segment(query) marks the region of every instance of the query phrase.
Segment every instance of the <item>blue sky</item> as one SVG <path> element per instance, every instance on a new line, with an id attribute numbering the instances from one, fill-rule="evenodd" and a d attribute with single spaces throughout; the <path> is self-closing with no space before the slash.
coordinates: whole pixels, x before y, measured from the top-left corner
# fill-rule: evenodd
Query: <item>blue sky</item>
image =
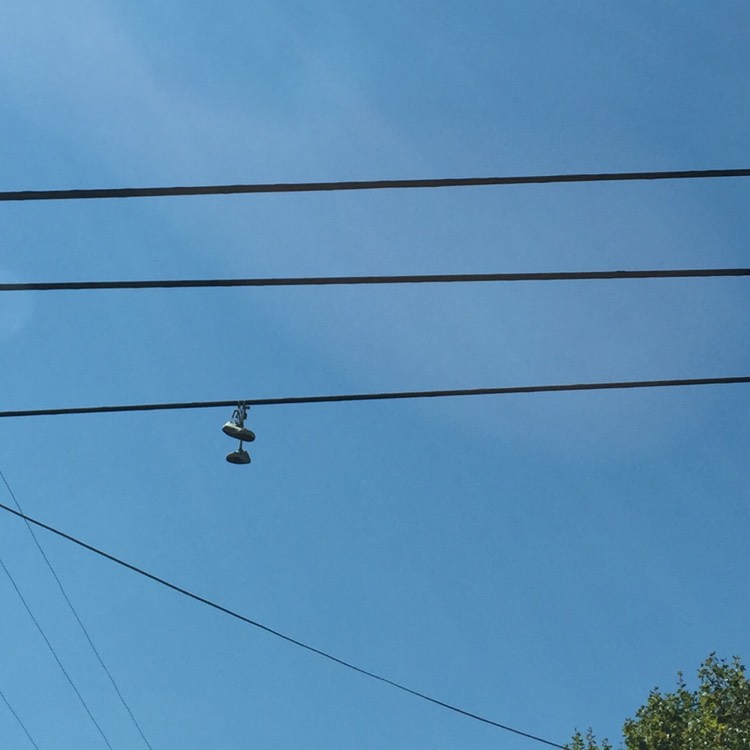
<path id="1" fill-rule="evenodd" d="M 586 725 L 613 739 L 654 685 L 670 688 L 680 668 L 690 675 L 708 652 L 749 657 L 744 570 L 748 569 L 748 388 L 726 387 L 254 408 L 248 421 L 257 434 L 251 467 L 231 467 L 222 457 L 233 445 L 219 430 L 230 410 L 0 420 L 0 465 L 27 513 L 294 637 L 452 704 L 561 743 Z M 84 0 L 68 7 L 48 2 L 7 7 L 0 31 L 0 157 L 4 190 L 747 167 L 750 11 L 744 3 L 361 2 L 131 3 Z M 749 374 L 746 279 L 503 285 L 0 294 L 3 409 Z M 746 266 L 750 184 L 737 180 L 561 185 L 446 190 L 4 204 L 0 213 L 0 280 L 18 281 L 579 270 Z M 529 748 L 534 743 L 452 714 L 349 672 L 178 596 L 42 532 L 39 538 L 153 748 Z M 1 579 L 1 689 L 41 748 L 104 746 L 6 579 Z M 114 748 L 144 747 L 73 620 L 21 521 L 0 518 L 0 553 Z M 30 746 L 12 715 L 0 703 L 0 736 L 9 747 Z"/>

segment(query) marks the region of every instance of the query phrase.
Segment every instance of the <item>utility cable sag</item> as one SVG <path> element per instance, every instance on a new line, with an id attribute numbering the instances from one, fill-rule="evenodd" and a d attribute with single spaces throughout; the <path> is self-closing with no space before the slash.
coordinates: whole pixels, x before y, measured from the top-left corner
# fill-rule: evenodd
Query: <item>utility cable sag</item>
<path id="1" fill-rule="evenodd" d="M 592 271 L 574 272 L 484 273 L 401 275 L 379 275 L 254 278 L 199 279 L 38 282 L 0 282 L 0 292 L 29 291 L 115 290 L 134 289 L 222 288 L 231 287 L 271 287 L 420 284 L 535 281 L 614 280 L 728 277 L 750 277 L 750 267 L 736 268 L 641 270 Z"/>
<path id="2" fill-rule="evenodd" d="M 1 690 L 0 691 L 0 698 L 5 704 L 8 709 L 15 718 L 18 723 L 32 745 L 38 750 L 40 749 L 30 734 L 25 725 L 17 713 L 13 708 Z"/>
<path id="3" fill-rule="evenodd" d="M 54 648 L 44 632 L 40 624 L 34 615 L 10 572 L 0 557 L 0 565 L 6 574 L 29 616 L 43 639 L 61 671 L 75 693 L 84 709 L 92 722 L 104 740 L 108 748 L 113 749 L 107 737 L 99 724 L 94 717 L 90 709 L 57 654 Z M 26 518 L 17 511 L 13 511 L 17 515 Z M 2 506 L 10 511 L 14 510 Z"/>
<path id="4" fill-rule="evenodd" d="M 224 606 L 181 587 L 72 536 L 33 518 L 0 502 L 0 508 L 34 525 L 44 529 L 81 547 L 165 587 L 294 645 L 325 658 L 339 665 L 363 675 L 384 683 L 436 705 L 475 720 L 547 745 L 565 750 L 565 746 L 508 726 L 419 692 L 402 684 L 355 665 L 267 626 Z"/>
<path id="5" fill-rule="evenodd" d="M 433 390 L 285 397 L 236 399 L 216 401 L 170 402 L 163 403 L 15 410 L 0 411 L 0 418 L 153 411 L 236 407 L 237 403 L 243 402 L 248 406 L 258 406 L 393 400 L 499 395 L 530 393 L 611 390 L 739 384 L 750 383 L 750 376 L 630 381 L 519 386 L 441 390 Z"/>
<path id="6" fill-rule="evenodd" d="M 153 750 L 122 693 L 113 676 L 105 664 L 88 631 L 71 601 L 63 585 L 41 545 L 30 523 L 26 520 L 26 526 L 36 546 L 55 580 L 62 595 L 84 635 L 101 667 L 109 679 L 119 699 L 149 750 Z M 16 496 L 2 470 L 0 468 L 0 477 L 5 485 L 18 510 L 23 514 L 23 510 Z"/>
<path id="7" fill-rule="evenodd" d="M 437 188 L 563 183 L 633 181 L 674 180 L 743 177 L 750 176 L 750 168 L 724 169 L 561 174 L 516 176 L 449 178 L 280 183 L 231 184 L 191 186 L 38 190 L 0 191 L 0 201 L 86 200 L 95 199 L 240 194 L 320 192 L 366 190 Z"/>

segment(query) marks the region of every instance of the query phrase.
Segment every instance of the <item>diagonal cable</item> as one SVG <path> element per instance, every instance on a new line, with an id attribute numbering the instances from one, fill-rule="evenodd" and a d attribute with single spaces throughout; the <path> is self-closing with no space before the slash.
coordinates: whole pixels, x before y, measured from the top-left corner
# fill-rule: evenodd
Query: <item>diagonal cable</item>
<path id="1" fill-rule="evenodd" d="M 318 648 L 314 647 L 217 603 L 170 582 L 66 533 L 33 518 L 0 502 L 0 509 L 54 534 L 178 593 L 305 650 L 314 653 L 339 665 L 370 678 L 381 682 L 438 706 L 483 723 L 547 745 L 565 750 L 565 746 L 506 725 L 430 696 L 390 679 L 355 665 Z"/>
<path id="2" fill-rule="evenodd" d="M 101 667 L 109 679 L 119 699 L 149 750 L 153 750 L 142 729 L 125 699 L 113 676 L 105 664 L 88 631 L 71 601 L 62 583 L 40 543 L 30 523 L 26 520 L 26 526 L 36 546 L 55 580 L 62 595 L 90 646 Z M 23 509 L 1 468 L 0 476 L 15 504 L 18 510 L 23 514 Z"/>
<path id="3" fill-rule="evenodd" d="M 38 750 L 40 749 L 37 744 L 32 737 L 29 732 L 25 725 L 17 713 L 13 708 L 1 690 L 0 691 L 0 697 L 16 720 L 32 745 Z"/>
<path id="4" fill-rule="evenodd" d="M 54 648 L 44 632 L 40 624 L 34 615 L 10 572 L 0 557 L 0 565 L 6 574 L 29 616 L 33 622 L 66 679 L 75 693 L 90 719 L 104 740 L 107 746 L 112 750 L 112 747 L 107 737 L 99 724 L 94 717 L 76 685 L 63 665 Z"/>

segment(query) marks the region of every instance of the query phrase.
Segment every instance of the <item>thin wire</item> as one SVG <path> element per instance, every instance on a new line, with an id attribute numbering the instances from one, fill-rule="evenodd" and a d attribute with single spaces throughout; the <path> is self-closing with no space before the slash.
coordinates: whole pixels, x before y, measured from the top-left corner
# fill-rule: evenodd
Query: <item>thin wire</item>
<path id="1" fill-rule="evenodd" d="M 0 557 L 0 564 L 10 581 L 28 614 L 42 637 L 66 679 L 74 691 L 84 709 L 109 748 L 113 749 L 107 737 L 98 723 L 69 674 L 63 665 L 56 652 L 30 608 L 10 572 Z M 14 511 L 17 515 L 19 511 Z"/>
<path id="2" fill-rule="evenodd" d="M 62 583 L 42 547 L 30 523 L 26 520 L 26 526 L 34 542 L 56 582 L 61 593 L 103 670 L 109 679 L 116 693 L 146 745 L 150 750 L 154 750 L 142 730 L 132 711 L 121 692 L 113 676 L 105 664 L 88 631 L 67 594 Z M 23 510 L 16 496 L 2 470 L 0 468 L 0 476 L 15 504 L 18 510 L 23 513 Z"/>
<path id="3" fill-rule="evenodd" d="M 0 691 L 0 697 L 3 701 L 20 726 L 23 731 L 33 746 L 39 750 L 39 747 L 30 734 L 28 730 L 19 716 L 13 708 L 1 690 Z"/>
<path id="4" fill-rule="evenodd" d="M 86 199 L 181 196 L 271 193 L 324 192 L 337 191 L 463 187 L 534 184 L 660 180 L 724 178 L 750 176 L 750 168 L 726 169 L 564 174 L 548 175 L 420 179 L 345 181 L 288 183 L 231 184 L 194 186 L 40 190 L 0 191 L 0 201 L 81 200 Z"/>
<path id="5" fill-rule="evenodd" d="M 237 403 L 243 402 L 248 406 L 291 405 L 301 404 L 370 401 L 499 395 L 534 393 L 630 389 L 739 384 L 750 383 L 750 376 L 724 377 L 585 383 L 440 390 L 411 391 L 310 396 L 282 397 L 254 399 L 249 398 L 214 401 L 175 402 L 106 406 L 50 408 L 0 411 L 0 418 L 132 412 L 236 407 Z"/>
<path id="6" fill-rule="evenodd" d="M 605 280 L 685 278 L 730 277 L 750 277 L 750 267 L 738 268 L 594 271 L 574 272 L 489 273 L 477 274 L 376 275 L 325 277 L 237 278 L 227 279 L 198 279 L 102 281 L 40 282 L 0 282 L 0 292 L 27 291 L 49 291 L 200 288 L 321 286 L 342 285 L 376 285 L 495 282 L 535 281 Z"/>
<path id="7" fill-rule="evenodd" d="M 237 612 L 170 582 L 44 523 L 22 513 L 0 502 L 0 508 L 10 513 L 117 564 L 176 592 L 301 648 L 316 654 L 346 668 L 389 685 L 419 698 L 467 717 L 509 732 L 564 750 L 564 746 L 529 733 L 508 726 L 442 701 L 408 687 L 402 684 L 355 665 L 251 619 Z"/>

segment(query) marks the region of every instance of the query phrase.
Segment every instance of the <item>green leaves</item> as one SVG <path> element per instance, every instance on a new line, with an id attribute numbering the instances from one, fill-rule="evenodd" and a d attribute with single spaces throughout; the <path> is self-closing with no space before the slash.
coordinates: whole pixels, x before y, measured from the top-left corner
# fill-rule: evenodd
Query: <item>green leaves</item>
<path id="1" fill-rule="evenodd" d="M 603 739 L 599 745 L 590 727 L 584 736 L 577 730 L 570 745 L 565 746 L 570 750 L 613 750 L 607 739 Z"/>
<path id="2" fill-rule="evenodd" d="M 657 687 L 650 692 L 647 702 L 636 713 L 634 718 L 626 720 L 623 728 L 624 750 L 748 750 L 750 746 L 750 683 L 745 674 L 745 668 L 736 656 L 729 663 L 710 654 L 698 671 L 699 685 L 695 691 L 689 691 L 681 673 L 678 673 L 677 689 L 670 693 L 662 693 Z M 568 750 L 612 750 L 606 739 L 599 744 L 590 729 L 585 736 L 576 731 Z"/>

